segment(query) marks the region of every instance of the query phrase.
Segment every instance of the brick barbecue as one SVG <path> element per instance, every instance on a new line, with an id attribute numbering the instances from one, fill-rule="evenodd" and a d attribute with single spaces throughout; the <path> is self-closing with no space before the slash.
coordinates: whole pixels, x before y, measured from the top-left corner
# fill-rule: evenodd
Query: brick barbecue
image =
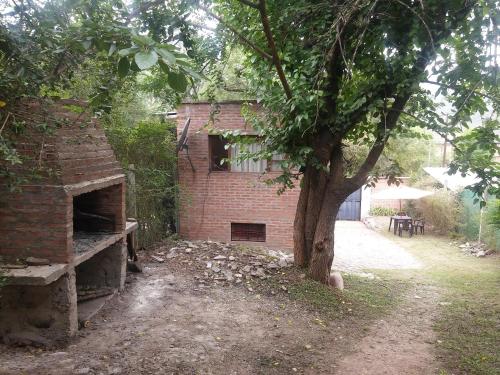
<path id="1" fill-rule="evenodd" d="M 22 164 L 13 166 L 0 160 L 0 166 L 6 173 L 0 174 L 0 262 L 8 283 L 0 292 L 0 336 L 7 342 L 38 340 L 43 342 L 60 341 L 72 336 L 78 328 L 80 307 L 76 290 L 92 287 L 116 291 L 123 288 L 126 268 L 126 235 L 137 228 L 137 223 L 125 221 L 125 176 L 97 120 L 86 114 L 86 104 L 72 100 L 48 101 L 25 99 L 11 109 L 3 134 L 12 141 L 23 160 Z M 20 186 L 11 186 L 17 182 Z"/>

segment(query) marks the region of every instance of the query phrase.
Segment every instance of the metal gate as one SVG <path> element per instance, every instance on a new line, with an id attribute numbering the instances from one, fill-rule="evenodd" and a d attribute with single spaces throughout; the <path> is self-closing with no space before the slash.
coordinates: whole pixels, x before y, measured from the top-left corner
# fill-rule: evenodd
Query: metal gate
<path id="1" fill-rule="evenodd" d="M 355 221 L 360 220 L 361 214 L 361 187 L 360 189 L 352 193 L 344 202 L 341 206 L 339 212 L 337 216 L 337 220 L 353 220 Z"/>

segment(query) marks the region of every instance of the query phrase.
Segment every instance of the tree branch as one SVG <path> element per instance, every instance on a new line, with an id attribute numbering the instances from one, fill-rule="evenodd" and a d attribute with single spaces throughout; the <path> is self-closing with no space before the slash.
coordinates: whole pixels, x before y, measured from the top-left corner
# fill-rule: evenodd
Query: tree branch
<path id="1" fill-rule="evenodd" d="M 280 80 L 286 95 L 288 99 L 291 99 L 293 95 L 290 87 L 286 78 L 279 58 L 274 40 L 270 26 L 268 17 L 266 9 L 265 0 L 259 0 L 259 5 L 258 9 L 261 17 L 261 20 L 266 38 L 268 42 L 268 45 L 271 50 L 272 58 L 273 63 L 277 71 Z"/>
<path id="2" fill-rule="evenodd" d="M 259 8 L 259 4 L 253 2 L 249 0 L 237 0 L 240 2 L 246 5 L 255 9 L 258 9 Z"/>
<path id="3" fill-rule="evenodd" d="M 435 81 L 427 80 L 425 80 L 421 82 L 439 86 L 450 89 L 455 91 L 459 90 L 459 87 L 442 83 Z M 484 93 L 482 93 L 476 90 L 472 90 L 472 93 L 489 99 L 494 101 L 498 103 L 500 103 L 500 98 L 495 97 Z"/>
<path id="4" fill-rule="evenodd" d="M 378 128 L 379 132 L 374 143 L 365 160 L 358 170 L 358 172 L 352 177 L 346 179 L 346 184 L 357 188 L 361 187 L 365 182 L 368 176 L 368 173 L 373 169 L 383 150 L 389 136 L 389 131 L 394 128 L 404 107 L 411 96 L 410 93 L 397 97 L 392 107 L 387 115 L 379 124 Z"/>
<path id="5" fill-rule="evenodd" d="M 247 38 L 242 35 L 237 29 L 230 25 L 224 20 L 219 16 L 215 14 L 205 7 L 200 5 L 200 9 L 204 10 L 208 15 L 217 20 L 221 24 L 235 34 L 240 40 L 251 48 L 256 52 L 262 57 L 267 60 L 273 62 L 273 56 L 272 56 L 256 45 Z"/>

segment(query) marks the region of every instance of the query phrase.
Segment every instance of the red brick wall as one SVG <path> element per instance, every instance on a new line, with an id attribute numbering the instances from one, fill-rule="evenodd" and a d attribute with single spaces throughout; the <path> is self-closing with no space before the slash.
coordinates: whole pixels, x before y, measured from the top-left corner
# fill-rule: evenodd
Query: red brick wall
<path id="1" fill-rule="evenodd" d="M 178 110 L 178 135 L 180 135 L 187 116 L 191 118 L 188 136 L 189 154 L 196 172 L 191 169 L 185 150 L 180 152 L 178 161 L 180 190 L 180 206 L 179 231 L 181 236 L 188 239 L 209 239 L 229 242 L 231 238 L 231 222 L 266 224 L 266 242 L 258 244 L 274 248 L 293 248 L 293 223 L 299 191 L 298 187 L 279 196 L 276 194 L 277 186 L 269 186 L 262 182 L 272 174 L 267 174 L 263 176 L 259 173 L 224 172 L 220 171 L 209 172 L 208 141 L 208 132 L 202 129 L 209 119 L 210 107 L 207 103 L 196 103 L 194 104 L 183 104 Z M 215 126 L 220 129 L 239 129 L 253 131 L 245 122 L 241 115 L 241 103 L 223 103 Z"/>
<path id="2" fill-rule="evenodd" d="M 72 199 L 67 195 L 62 187 L 50 186 L 23 186 L 21 192 L 11 193 L 0 186 L 0 193 L 3 197 L 0 201 L 0 256 L 8 261 L 13 261 L 31 256 L 49 259 L 53 262 L 67 262 L 71 259 L 72 243 Z"/>
<path id="3" fill-rule="evenodd" d="M 43 183 L 60 184 L 73 184 L 102 178 L 123 173 L 118 163 L 102 129 L 96 119 L 91 117 L 88 113 L 81 113 L 75 112 L 75 108 L 86 109 L 83 105 L 77 101 L 67 100 L 54 103 L 38 100 L 23 100 L 13 108 L 8 108 L 13 114 L 10 122 L 6 125 L 4 133 L 15 145 L 16 150 L 25 158 L 23 164 L 15 167 L 7 166 L 18 174 L 23 174 L 31 181 L 31 169 L 36 168 L 38 176 L 43 178 Z M 14 132 L 14 120 L 20 123 L 25 122 L 24 129 L 18 133 Z M 0 166 L 7 164 L 0 160 Z M 33 182 L 40 183 L 39 179 Z M 2 180 L 0 176 L 0 185 Z"/>
<path id="4" fill-rule="evenodd" d="M 116 219 L 116 231 L 125 230 L 125 186 L 123 173 L 103 132 L 98 123 L 87 114 L 80 114 L 68 109 L 65 105 L 80 105 L 74 101 L 66 101 L 56 104 L 35 100 L 24 100 L 14 108 L 10 108 L 17 122 L 25 121 L 24 129 L 20 132 L 14 132 L 14 125 L 11 121 L 4 127 L 4 133 L 13 143 L 20 154 L 26 158 L 21 165 L 13 167 L 5 161 L 0 160 L 0 168 L 8 169 L 19 177 L 25 178 L 18 191 L 10 191 L 5 178 L 0 177 L 0 257 L 8 261 L 13 261 L 31 256 L 46 258 L 53 262 L 70 262 L 73 256 L 73 196 L 97 189 L 107 188 L 99 197 L 105 199 L 102 203 L 102 212 L 114 215 Z M 49 124 L 51 131 L 40 131 L 40 125 Z"/>

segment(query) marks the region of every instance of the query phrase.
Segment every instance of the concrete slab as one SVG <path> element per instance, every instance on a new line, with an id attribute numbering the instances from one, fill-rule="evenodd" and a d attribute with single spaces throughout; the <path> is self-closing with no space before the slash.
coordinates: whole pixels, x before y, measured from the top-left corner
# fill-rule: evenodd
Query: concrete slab
<path id="1" fill-rule="evenodd" d="M 48 285 L 60 278 L 63 274 L 67 272 L 69 265 L 67 264 L 51 264 L 53 265 L 39 266 L 30 266 L 20 269 L 9 269 L 5 271 L 4 275 L 7 279 L 8 285 L 20 285 L 43 286 Z"/>
<path id="2" fill-rule="evenodd" d="M 116 291 L 109 295 L 86 301 L 80 302 L 79 301 L 77 305 L 78 321 L 80 325 L 85 323 L 85 322 L 90 320 L 103 308 L 107 301 L 114 297 Z"/>
<path id="3" fill-rule="evenodd" d="M 417 269 L 422 267 L 422 264 L 406 250 L 375 231 L 368 228 L 362 222 L 354 221 L 339 221 L 336 223 L 335 236 L 335 255 L 332 269 L 347 272 L 357 273 L 372 269 Z M 412 238 L 411 240 L 416 240 L 416 238 Z"/>

